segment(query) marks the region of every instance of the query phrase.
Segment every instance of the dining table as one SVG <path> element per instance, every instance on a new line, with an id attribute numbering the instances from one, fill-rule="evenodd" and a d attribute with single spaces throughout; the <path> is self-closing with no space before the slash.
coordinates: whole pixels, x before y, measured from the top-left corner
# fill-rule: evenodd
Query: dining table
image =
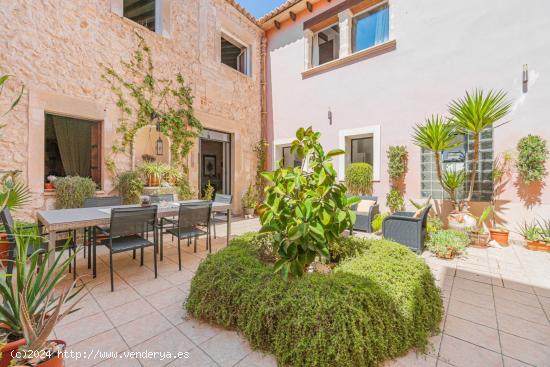
<path id="1" fill-rule="evenodd" d="M 112 208 L 121 208 L 136 207 L 139 205 L 120 205 L 116 206 L 66 209 L 44 210 L 37 212 L 37 221 L 42 225 L 44 230 L 48 237 L 48 251 L 53 251 L 59 232 L 64 232 L 94 227 L 102 227 L 109 226 L 110 222 Z M 205 202 L 204 200 L 184 200 L 186 201 L 164 202 L 157 204 L 158 208 L 157 215 L 158 218 L 167 217 L 173 217 L 178 215 L 180 204 L 189 204 Z M 228 244 L 231 232 L 231 203 L 212 202 L 212 213 L 226 213 L 227 217 L 227 233 L 226 244 Z M 48 259 L 49 266 L 53 266 L 54 259 L 51 255 Z"/>

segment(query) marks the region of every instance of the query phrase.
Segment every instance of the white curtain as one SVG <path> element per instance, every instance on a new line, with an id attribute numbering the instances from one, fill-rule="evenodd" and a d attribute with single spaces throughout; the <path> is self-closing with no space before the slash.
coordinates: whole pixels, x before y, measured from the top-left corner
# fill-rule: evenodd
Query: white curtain
<path id="1" fill-rule="evenodd" d="M 376 45 L 387 41 L 389 37 L 389 9 L 387 5 L 372 15 L 375 17 L 376 21 L 375 35 L 374 44 Z"/>

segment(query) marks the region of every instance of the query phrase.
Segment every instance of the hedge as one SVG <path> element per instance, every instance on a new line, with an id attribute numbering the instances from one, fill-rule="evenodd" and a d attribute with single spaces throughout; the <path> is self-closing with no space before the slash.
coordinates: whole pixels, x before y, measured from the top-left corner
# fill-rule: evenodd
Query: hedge
<path id="1" fill-rule="evenodd" d="M 365 240 L 364 252 L 343 262 L 330 274 L 315 273 L 285 281 L 275 274 L 271 266 L 263 263 L 256 256 L 257 248 L 249 246 L 254 234 L 247 234 L 233 240 L 228 248 L 208 257 L 199 267 L 192 281 L 190 293 L 185 306 L 192 317 L 240 331 L 248 340 L 253 348 L 272 353 L 280 365 L 299 366 L 376 366 L 385 360 L 398 357 L 415 347 L 422 351 L 426 350 L 429 336 L 438 331 L 443 312 L 440 294 L 429 269 L 424 262 L 402 245 L 383 240 Z"/>

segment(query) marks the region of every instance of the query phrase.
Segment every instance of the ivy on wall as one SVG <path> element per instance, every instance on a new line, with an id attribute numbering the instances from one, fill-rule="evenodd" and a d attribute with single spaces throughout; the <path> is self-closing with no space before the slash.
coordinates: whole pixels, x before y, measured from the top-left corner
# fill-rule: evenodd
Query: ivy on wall
<path id="1" fill-rule="evenodd" d="M 186 83 L 182 75 L 178 72 L 174 79 L 156 79 L 155 72 L 151 50 L 142 36 L 136 33 L 138 40 L 138 46 L 129 61 L 121 61 L 123 71 L 118 71 L 114 68 L 103 64 L 99 64 L 103 69 L 102 79 L 109 84 L 111 91 L 116 95 L 116 104 L 122 114 L 119 125 L 116 132 L 119 138 L 112 146 L 112 155 L 107 161 L 107 167 L 113 174 L 117 173 L 114 156 L 120 153 L 131 154 L 135 137 L 138 131 L 145 126 L 157 125 L 161 133 L 170 138 L 171 148 L 172 164 L 186 169 L 184 160 L 191 150 L 196 139 L 202 130 L 202 124 L 194 115 L 192 90 Z"/>

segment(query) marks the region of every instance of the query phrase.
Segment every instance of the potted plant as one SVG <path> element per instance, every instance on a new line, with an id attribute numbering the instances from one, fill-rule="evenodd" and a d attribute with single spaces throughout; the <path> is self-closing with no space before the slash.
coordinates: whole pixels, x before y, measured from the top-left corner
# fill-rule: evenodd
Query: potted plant
<path id="1" fill-rule="evenodd" d="M 492 210 L 492 206 L 487 206 L 478 219 L 477 220 L 475 226 L 470 229 L 468 233 L 470 240 L 470 245 L 483 248 L 487 247 L 488 240 L 490 235 L 485 231 L 484 224 L 485 221 L 488 217 Z"/>
<path id="2" fill-rule="evenodd" d="M 252 218 L 257 205 L 258 205 L 258 196 L 255 188 L 253 185 L 249 185 L 249 186 L 242 199 L 242 203 L 244 210 L 245 218 Z"/>
<path id="3" fill-rule="evenodd" d="M 45 190 L 54 190 L 55 188 L 54 183 L 57 178 L 55 175 L 51 175 L 47 176 L 47 181 L 44 186 Z"/>
<path id="4" fill-rule="evenodd" d="M 214 197 L 215 192 L 215 188 L 212 185 L 210 180 L 209 179 L 203 191 L 203 199 L 208 201 L 212 201 Z"/>
<path id="5" fill-rule="evenodd" d="M 519 233 L 522 235 L 526 242 L 526 246 L 529 250 L 550 252 L 550 220 L 539 219 L 535 222 L 529 222 L 525 221 L 519 228 Z"/>
<path id="6" fill-rule="evenodd" d="M 40 266 L 44 264 L 48 264 L 49 256 L 54 256 L 55 252 L 49 252 L 42 255 L 38 252 L 29 253 L 28 248 L 43 240 L 37 235 L 25 230 L 25 236 L 17 229 L 15 238 L 17 249 L 14 264 L 14 275 L 0 277 L 0 297 L 5 301 L 0 304 L 0 331 L 6 338 L 7 343 L 2 348 L 2 358 L 0 362 L 0 367 L 8 366 L 13 356 L 12 351 L 24 345 L 34 347 L 33 336 L 28 335 L 27 325 L 28 320 L 43 323 L 50 320 L 54 321 L 73 311 L 72 307 L 65 308 L 67 303 L 72 301 L 84 289 L 84 285 L 74 283 L 65 290 L 59 292 L 59 286 L 66 276 L 68 269 L 76 254 L 65 256 L 64 251 L 60 251 L 52 261 L 53 266 L 49 267 Z M 46 325 L 42 324 L 38 329 L 43 330 Z M 63 307 L 64 313 L 59 313 L 61 305 Z M 63 300 L 60 307 L 59 299 Z"/>
<path id="7" fill-rule="evenodd" d="M 447 259 L 451 259 L 464 252 L 469 243 L 469 237 L 465 232 L 453 230 L 441 230 L 432 234 L 426 245 L 427 248 L 439 258 Z"/>
<path id="8" fill-rule="evenodd" d="M 146 178 L 146 185 L 150 187 L 156 187 L 160 186 L 162 178 L 163 178 L 167 170 L 166 165 L 155 163 L 144 163 L 137 169 L 142 173 L 143 173 Z"/>
<path id="9" fill-rule="evenodd" d="M 499 156 L 494 160 L 493 165 L 492 177 L 493 179 L 493 190 L 491 198 L 492 214 L 490 233 L 490 238 L 498 243 L 502 246 L 508 246 L 509 236 L 509 230 L 501 226 L 497 226 L 497 213 L 498 199 L 500 195 L 505 189 L 511 174 L 511 166 L 513 159 L 511 152 L 505 152 L 504 154 Z"/>

